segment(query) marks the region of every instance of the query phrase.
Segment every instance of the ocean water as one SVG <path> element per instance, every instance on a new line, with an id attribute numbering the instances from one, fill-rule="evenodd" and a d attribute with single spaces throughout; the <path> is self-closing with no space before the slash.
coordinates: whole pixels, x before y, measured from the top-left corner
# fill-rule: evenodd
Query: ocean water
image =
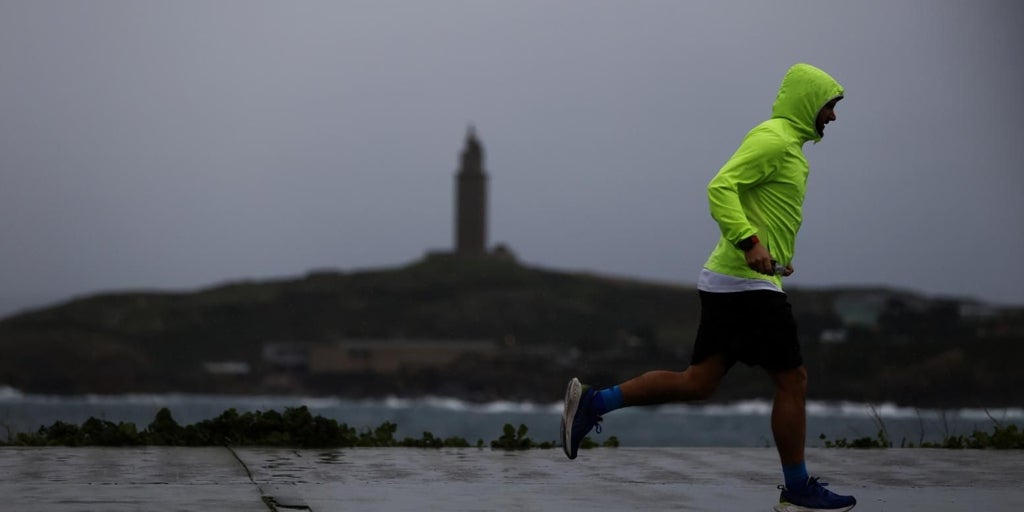
<path id="1" fill-rule="evenodd" d="M 8 387 L 0 387 L 0 437 L 20 432 L 33 432 L 58 420 L 80 424 L 90 417 L 135 423 L 140 429 L 148 426 L 159 409 L 167 407 L 178 424 L 186 425 L 218 416 L 229 407 L 241 412 L 307 406 L 313 414 L 331 418 L 359 429 L 371 429 L 386 421 L 397 423 L 396 437 L 420 437 L 424 431 L 439 437 L 461 436 L 472 443 L 500 438 L 505 423 L 528 426 L 528 436 L 535 441 L 557 441 L 561 403 L 496 402 L 477 404 L 452 398 L 434 397 L 415 399 L 392 398 L 373 400 L 312 397 L 172 394 L 142 394 L 65 396 L 26 394 Z M 613 435 L 626 447 L 756 447 L 773 446 L 769 422 L 771 401 L 752 400 L 739 402 L 628 408 L 605 415 L 602 434 L 590 433 L 598 443 Z M 937 442 L 951 435 L 969 434 L 977 429 L 990 432 L 995 424 L 1024 426 L 1024 408 L 934 410 L 883 404 L 809 402 L 807 407 L 808 417 L 807 446 L 824 446 L 820 434 L 830 439 L 874 437 L 882 427 L 897 447 L 903 442 L 919 444 L 923 441 Z"/>

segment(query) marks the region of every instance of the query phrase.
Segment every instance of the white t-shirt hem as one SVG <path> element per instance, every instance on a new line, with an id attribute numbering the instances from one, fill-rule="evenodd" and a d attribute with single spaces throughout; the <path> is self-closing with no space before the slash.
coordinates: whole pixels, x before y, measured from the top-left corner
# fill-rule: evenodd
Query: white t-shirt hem
<path id="1" fill-rule="evenodd" d="M 698 290 L 707 292 L 718 293 L 730 293 L 746 291 L 761 290 L 773 291 L 783 293 L 775 284 L 767 280 L 744 278 L 723 274 L 711 271 L 703 267 L 699 276 L 697 286 Z"/>

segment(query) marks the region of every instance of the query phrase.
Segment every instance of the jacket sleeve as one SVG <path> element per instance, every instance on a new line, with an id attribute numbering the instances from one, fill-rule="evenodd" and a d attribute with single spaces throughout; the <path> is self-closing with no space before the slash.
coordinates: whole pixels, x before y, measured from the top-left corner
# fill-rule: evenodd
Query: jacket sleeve
<path id="1" fill-rule="evenodd" d="M 756 233 L 756 228 L 749 222 L 741 201 L 741 195 L 746 191 L 770 179 L 777 168 L 780 157 L 785 150 L 785 143 L 779 136 L 770 130 L 759 127 L 750 132 L 733 155 L 710 182 L 707 188 L 708 201 L 711 215 L 717 223 L 725 240 L 734 245 L 740 241 Z"/>

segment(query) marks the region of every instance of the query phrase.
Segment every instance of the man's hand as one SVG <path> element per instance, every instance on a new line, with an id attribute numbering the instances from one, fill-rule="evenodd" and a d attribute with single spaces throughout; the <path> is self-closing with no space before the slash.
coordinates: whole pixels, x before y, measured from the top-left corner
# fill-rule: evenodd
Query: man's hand
<path id="1" fill-rule="evenodd" d="M 779 274 L 780 276 L 785 277 L 789 276 L 794 273 L 794 269 L 791 264 L 789 264 L 785 266 L 785 267 Z"/>
<path id="2" fill-rule="evenodd" d="M 745 252 L 746 262 L 750 268 L 762 274 L 769 275 L 775 275 L 774 265 L 770 254 L 768 250 L 763 244 L 757 243 L 750 250 Z"/>

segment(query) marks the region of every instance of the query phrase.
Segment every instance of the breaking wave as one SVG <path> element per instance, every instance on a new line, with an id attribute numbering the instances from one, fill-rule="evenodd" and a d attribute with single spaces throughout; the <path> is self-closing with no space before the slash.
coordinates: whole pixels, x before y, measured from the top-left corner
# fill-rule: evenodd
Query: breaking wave
<path id="1" fill-rule="evenodd" d="M 300 397 L 269 395 L 216 395 L 177 393 L 104 395 L 48 395 L 25 393 L 11 386 L 0 385 L 0 402 L 9 407 L 21 404 L 70 404 L 104 406 L 156 406 L 169 408 L 195 406 L 234 408 L 253 410 L 305 406 L 314 411 L 341 408 L 365 408 L 395 410 L 423 409 L 484 414 L 561 414 L 561 402 L 539 403 L 535 402 L 499 400 L 487 402 L 474 402 L 452 397 L 430 396 L 417 398 L 389 397 L 377 399 L 354 399 L 338 397 Z M 1024 421 L 1024 408 L 953 408 L 949 409 L 921 408 L 890 403 L 877 403 L 810 401 L 806 404 L 808 417 L 902 419 L 942 420 L 951 419 L 1001 421 Z M 691 404 L 669 404 L 656 407 L 659 413 L 707 416 L 769 416 L 773 406 L 770 400 L 757 399 L 723 403 Z"/>

